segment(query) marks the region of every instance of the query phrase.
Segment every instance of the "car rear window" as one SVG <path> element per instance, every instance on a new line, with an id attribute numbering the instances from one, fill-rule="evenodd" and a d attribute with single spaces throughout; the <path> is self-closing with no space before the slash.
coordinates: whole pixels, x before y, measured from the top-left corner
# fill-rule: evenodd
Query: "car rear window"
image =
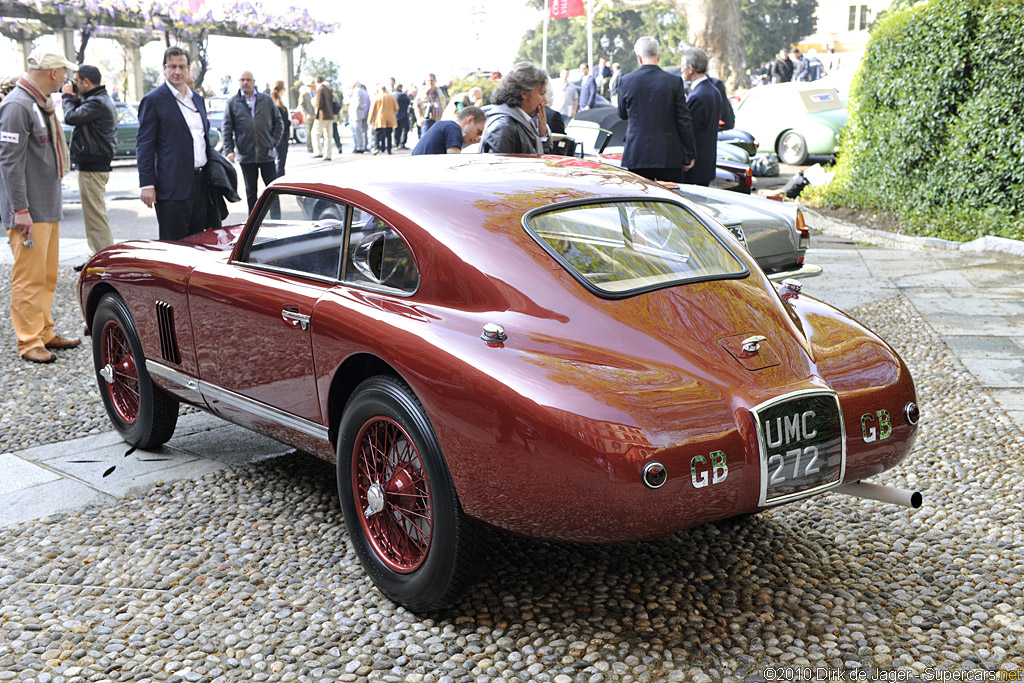
<path id="1" fill-rule="evenodd" d="M 809 112 L 826 111 L 837 109 L 841 109 L 845 106 L 840 97 L 838 91 L 829 89 L 813 90 L 802 91 L 799 93 L 805 109 Z"/>
<path id="2" fill-rule="evenodd" d="M 610 296 L 620 296 L 683 282 L 745 276 L 749 270 L 705 225 L 683 207 L 674 203 L 636 200 L 579 204 L 528 215 L 525 220 L 527 228 L 576 278 L 599 293 Z"/>

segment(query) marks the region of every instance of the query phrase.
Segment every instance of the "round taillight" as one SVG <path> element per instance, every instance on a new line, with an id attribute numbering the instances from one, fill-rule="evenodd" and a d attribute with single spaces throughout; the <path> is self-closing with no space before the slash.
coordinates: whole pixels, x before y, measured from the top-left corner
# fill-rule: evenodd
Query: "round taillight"
<path id="1" fill-rule="evenodd" d="M 918 423 L 920 419 L 920 410 L 918 405 L 914 402 L 908 402 L 904 409 L 904 415 L 908 425 L 914 425 Z"/>
<path id="2" fill-rule="evenodd" d="M 648 488 L 657 489 L 664 485 L 667 480 L 667 469 L 659 462 L 653 461 L 644 466 L 642 478 L 644 483 Z"/>

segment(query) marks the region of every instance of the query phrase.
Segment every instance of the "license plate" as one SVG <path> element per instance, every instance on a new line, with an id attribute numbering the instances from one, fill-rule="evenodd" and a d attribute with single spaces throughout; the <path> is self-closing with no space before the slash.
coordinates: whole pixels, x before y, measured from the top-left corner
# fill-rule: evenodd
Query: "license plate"
<path id="1" fill-rule="evenodd" d="M 759 438 L 761 479 L 759 506 L 766 506 L 800 498 L 840 484 L 845 470 L 845 431 L 837 394 L 827 391 L 801 391 L 772 399 L 752 409 Z"/>

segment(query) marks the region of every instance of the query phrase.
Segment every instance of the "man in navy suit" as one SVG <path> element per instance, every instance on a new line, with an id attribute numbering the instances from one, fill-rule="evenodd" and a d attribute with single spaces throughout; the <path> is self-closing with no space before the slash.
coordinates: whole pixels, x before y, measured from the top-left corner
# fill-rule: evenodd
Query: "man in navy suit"
<path id="1" fill-rule="evenodd" d="M 618 89 L 618 114 L 628 122 L 621 166 L 653 180 L 682 182 L 684 170 L 694 165 L 695 145 L 690 115 L 684 96 L 682 82 L 679 78 L 662 70 L 658 65 L 661 50 L 654 37 L 644 36 L 637 40 L 634 48 L 640 67 L 636 71 L 622 76 Z"/>
<path id="2" fill-rule="evenodd" d="M 142 201 L 149 207 L 155 206 L 161 240 L 178 240 L 207 228 L 209 136 L 209 124 L 203 98 L 186 85 L 191 58 L 182 48 L 174 46 L 165 51 L 163 60 L 165 83 L 145 95 L 140 102 L 136 153 Z"/>
<path id="3" fill-rule="evenodd" d="M 597 91 L 596 77 L 590 74 L 590 69 L 589 64 L 583 63 L 580 67 L 582 75 L 582 80 L 578 106 L 580 111 L 586 110 L 595 107 Z"/>
<path id="4" fill-rule="evenodd" d="M 684 181 L 689 184 L 708 186 L 716 175 L 717 137 L 723 102 L 719 91 L 706 75 L 708 64 L 707 54 L 700 48 L 692 47 L 685 51 L 682 58 L 682 78 L 691 83 L 690 92 L 687 98 L 687 105 L 690 111 L 696 146 L 695 164 L 684 173 Z"/>

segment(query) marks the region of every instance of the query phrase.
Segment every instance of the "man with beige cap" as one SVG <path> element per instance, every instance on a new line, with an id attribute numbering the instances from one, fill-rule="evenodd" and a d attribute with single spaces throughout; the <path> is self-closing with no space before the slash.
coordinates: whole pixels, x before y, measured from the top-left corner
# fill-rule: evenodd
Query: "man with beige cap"
<path id="1" fill-rule="evenodd" d="M 28 58 L 28 72 L 19 79 L 16 86 L 0 105 L 0 213 L 14 258 L 12 271 L 10 311 L 19 353 L 24 360 L 37 363 L 49 363 L 57 359 L 50 349 L 69 349 L 79 345 L 81 340 L 65 338 L 55 334 L 51 310 L 58 274 L 59 223 L 62 217 L 62 192 L 61 179 L 70 168 L 69 151 L 62 128 L 55 115 L 52 94 L 60 90 L 70 72 L 78 68 L 54 49 L 37 48 Z"/>

